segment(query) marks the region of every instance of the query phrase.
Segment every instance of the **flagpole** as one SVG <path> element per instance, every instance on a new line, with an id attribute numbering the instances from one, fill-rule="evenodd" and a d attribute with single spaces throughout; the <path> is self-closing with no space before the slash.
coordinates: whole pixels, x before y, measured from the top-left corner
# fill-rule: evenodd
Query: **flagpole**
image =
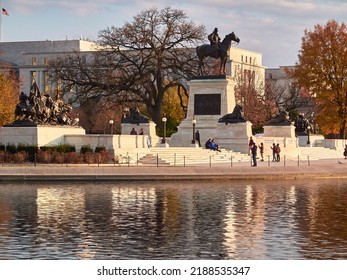
<path id="1" fill-rule="evenodd" d="M 3 39 L 2 36 L 2 32 L 3 34 L 2 29 L 2 0 L 0 0 L 0 12 L 1 10 L 0 17 L 0 42 L 4 41 L 1 39 Z"/>

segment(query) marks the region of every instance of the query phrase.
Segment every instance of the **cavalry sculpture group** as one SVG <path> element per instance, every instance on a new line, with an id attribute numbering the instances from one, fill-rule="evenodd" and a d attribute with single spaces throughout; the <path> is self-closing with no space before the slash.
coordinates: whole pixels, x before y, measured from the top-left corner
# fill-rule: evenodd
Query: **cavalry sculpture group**
<path id="1" fill-rule="evenodd" d="M 15 112 L 16 120 L 11 124 L 15 126 L 18 125 L 28 126 L 37 124 L 44 125 L 66 125 L 73 126 L 78 125 L 78 118 L 73 119 L 69 115 L 72 109 L 72 106 L 64 103 L 63 100 L 58 99 L 54 100 L 48 94 L 42 95 L 38 89 L 38 88 L 35 82 L 31 88 L 29 96 L 22 92 L 19 97 L 19 101 L 16 107 Z"/>

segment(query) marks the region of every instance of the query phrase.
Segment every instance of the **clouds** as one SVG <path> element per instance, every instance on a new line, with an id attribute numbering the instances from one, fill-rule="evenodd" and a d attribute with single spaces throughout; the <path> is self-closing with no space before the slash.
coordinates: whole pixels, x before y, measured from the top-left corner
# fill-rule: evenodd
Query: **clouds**
<path id="1" fill-rule="evenodd" d="M 325 24 L 329 19 L 334 19 L 340 22 L 344 21 L 347 13 L 347 2 L 343 0 L 241 0 L 177 0 L 173 2 L 168 0 L 153 1 L 143 0 L 65 0 L 61 1 L 51 0 L 3 0 L 3 6 L 11 12 L 11 17 L 7 17 L 3 27 L 5 41 L 32 40 L 78 38 L 83 35 L 96 41 L 98 31 L 112 25 L 121 26 L 127 21 L 131 21 L 135 15 L 146 9 L 156 7 L 160 9 L 168 6 L 185 11 L 188 17 L 198 24 L 204 24 L 208 32 L 212 31 L 214 27 L 218 27 L 222 38 L 233 30 L 242 39 L 239 47 L 258 52 L 263 53 L 263 65 L 270 67 L 276 67 L 282 65 L 291 65 L 295 63 L 305 29 L 313 29 L 315 24 Z"/>

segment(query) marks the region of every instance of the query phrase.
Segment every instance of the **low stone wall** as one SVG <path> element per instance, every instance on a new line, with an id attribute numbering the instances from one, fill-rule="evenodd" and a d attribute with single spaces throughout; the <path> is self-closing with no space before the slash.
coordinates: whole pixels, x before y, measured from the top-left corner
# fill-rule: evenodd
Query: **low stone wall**
<path id="1" fill-rule="evenodd" d="M 39 125 L 35 127 L 0 127 L 0 142 L 3 144 L 13 143 L 14 144 L 29 144 L 41 146 L 58 145 L 64 143 L 64 135 L 75 135 L 82 138 L 85 134 L 85 130 L 81 127 L 57 126 L 41 126 Z"/>
<path id="2" fill-rule="evenodd" d="M 319 140 L 319 145 L 323 147 L 338 150 L 344 150 L 345 146 L 347 143 L 347 139 L 324 139 L 320 141 Z"/>
<path id="3" fill-rule="evenodd" d="M 121 149 L 122 153 L 127 152 L 131 152 L 137 149 L 146 149 L 150 146 L 155 146 L 159 141 L 158 137 L 151 137 L 149 141 L 149 135 L 98 135 L 89 134 L 85 135 L 64 135 L 65 143 L 67 143 L 75 146 L 77 151 L 79 151 L 83 145 L 90 145 L 94 149 L 99 146 L 104 146 L 107 150 L 115 152 L 115 154 Z"/>
<path id="4" fill-rule="evenodd" d="M 272 158 L 272 151 L 271 146 L 272 148 L 273 143 L 278 144 L 279 144 L 281 151 L 281 157 L 286 156 L 286 158 L 290 159 L 294 159 L 295 158 L 299 155 L 300 157 L 300 152 L 298 144 L 298 139 L 294 137 L 295 138 L 283 137 L 270 137 L 258 136 L 260 137 L 253 136 L 253 139 L 258 146 L 262 143 L 264 144 L 264 157 L 270 156 L 271 160 Z M 259 154 L 259 149 L 258 152 Z"/>
<path id="5" fill-rule="evenodd" d="M 75 146 L 77 151 L 79 152 L 82 146 L 89 145 L 94 149 L 101 146 L 104 147 L 108 150 L 116 153 L 121 149 L 123 153 L 136 151 L 136 149 L 148 149 L 149 146 L 155 146 L 159 145 L 159 139 L 156 135 L 152 137 L 148 135 L 121 135 L 101 134 L 103 135 L 86 134 L 84 129 L 80 127 L 50 126 L 39 126 L 35 127 L 0 127 L 0 143 L 5 144 L 25 144 L 41 146 L 51 146 L 63 144 L 69 144 Z"/>

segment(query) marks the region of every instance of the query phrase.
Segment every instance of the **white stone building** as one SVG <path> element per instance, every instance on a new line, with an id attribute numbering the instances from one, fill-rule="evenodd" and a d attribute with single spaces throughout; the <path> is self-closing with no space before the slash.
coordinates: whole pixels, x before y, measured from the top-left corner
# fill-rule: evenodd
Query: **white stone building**
<path id="1" fill-rule="evenodd" d="M 10 65 L 17 73 L 21 81 L 21 91 L 28 94 L 33 79 L 35 79 L 41 91 L 45 93 L 54 93 L 58 85 L 53 85 L 48 82 L 47 74 L 44 69 L 50 59 L 54 59 L 60 56 L 75 52 L 83 52 L 87 53 L 97 50 L 97 44 L 93 42 L 82 40 L 68 40 L 50 41 L 45 41 L 4 42 L 0 42 L 0 60 L 3 64 Z M 230 51 L 230 59 L 227 64 L 227 74 L 235 79 L 235 75 L 240 71 L 251 71 L 260 77 L 257 80 L 265 81 L 265 68 L 262 64 L 262 54 L 255 52 L 239 48 L 235 46 L 231 46 Z"/>
<path id="2" fill-rule="evenodd" d="M 265 81 L 265 66 L 262 65 L 262 54 L 256 52 L 243 49 L 235 46 L 231 46 L 230 51 L 230 57 L 229 70 L 228 74 L 232 75 L 230 76 L 236 79 L 235 75 L 240 71 L 244 72 L 249 71 L 255 72 L 253 73 L 259 77 L 255 80 L 260 80 Z"/>
<path id="3" fill-rule="evenodd" d="M 72 40 L 50 41 L 34 41 L 12 42 L 0 42 L 0 57 L 1 65 L 9 65 L 17 74 L 21 81 L 20 90 L 27 94 L 29 93 L 33 78 L 37 83 L 41 92 L 54 94 L 54 91 L 60 86 L 56 84 L 51 84 L 48 80 L 47 74 L 45 68 L 49 60 L 54 59 L 60 56 L 75 52 L 83 52 L 87 53 L 96 50 L 97 45 L 93 42 L 81 40 Z"/>

